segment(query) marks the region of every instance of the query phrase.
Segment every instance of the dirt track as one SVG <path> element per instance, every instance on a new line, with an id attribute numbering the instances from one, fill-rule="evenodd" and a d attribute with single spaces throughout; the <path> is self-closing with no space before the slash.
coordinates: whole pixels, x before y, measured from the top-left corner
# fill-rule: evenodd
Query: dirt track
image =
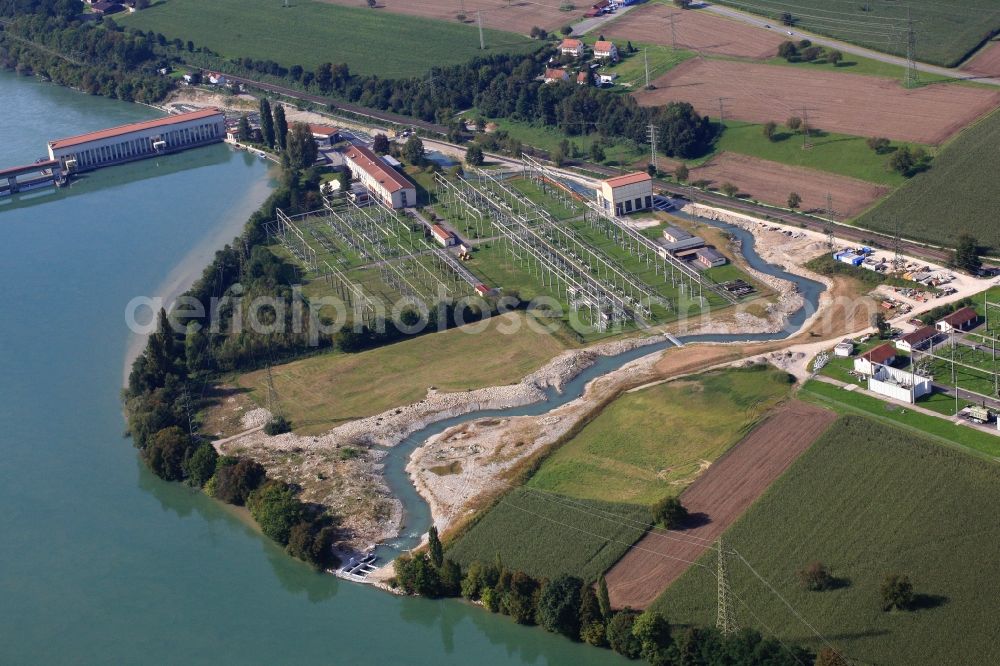
<path id="1" fill-rule="evenodd" d="M 524 34 L 528 34 L 534 25 L 552 31 L 567 23 L 572 23 L 581 16 L 584 10 L 568 12 L 560 11 L 560 0 L 535 0 L 531 2 L 499 0 L 378 0 L 377 10 L 448 21 L 457 22 L 456 16 L 462 12 L 467 16 L 466 23 L 476 25 L 476 11 L 482 11 L 483 27 Z M 364 6 L 359 0 L 322 0 L 329 3 L 353 7 Z"/>
<path id="2" fill-rule="evenodd" d="M 1000 77 L 1000 42 L 995 42 L 988 45 L 979 53 L 972 58 L 969 62 L 961 67 L 962 71 L 990 77 Z"/>
<path id="3" fill-rule="evenodd" d="M 734 153 L 722 153 L 704 165 L 691 170 L 690 181 L 707 180 L 716 188 L 727 182 L 737 185 L 742 195 L 773 205 L 785 206 L 790 192 L 797 192 L 802 198 L 801 210 L 806 211 L 827 209 L 827 193 L 832 195 L 835 218 L 849 218 L 863 211 L 888 192 L 888 188 L 852 178 L 806 168 L 792 166 Z"/>
<path id="4" fill-rule="evenodd" d="M 811 444 L 836 418 L 836 414 L 804 403 L 793 401 L 780 408 L 712 466 L 681 495 L 682 501 L 692 514 L 693 521 L 702 520 L 703 524 L 680 532 L 657 530 L 646 533 L 606 575 L 612 605 L 617 608 L 630 607 L 642 610 L 694 563 Z"/>
<path id="5" fill-rule="evenodd" d="M 778 34 L 697 10 L 680 10 L 660 4 L 649 3 L 631 11 L 600 30 L 609 38 L 670 46 L 674 43 L 669 20 L 672 14 L 677 47 L 709 54 L 764 59 L 775 56 L 782 39 Z"/>
<path id="6" fill-rule="evenodd" d="M 724 99 L 726 117 L 757 123 L 781 122 L 791 116 L 807 117 L 811 126 L 827 131 L 859 136 L 883 136 L 902 141 L 939 144 L 1000 103 L 1000 91 L 954 84 L 936 84 L 909 90 L 902 87 L 897 80 L 836 72 L 813 71 L 805 68 L 696 58 L 683 63 L 655 81 L 656 90 L 634 93 L 642 105 L 660 105 L 672 101 L 688 101 L 701 113 L 718 118 L 720 97 Z"/>

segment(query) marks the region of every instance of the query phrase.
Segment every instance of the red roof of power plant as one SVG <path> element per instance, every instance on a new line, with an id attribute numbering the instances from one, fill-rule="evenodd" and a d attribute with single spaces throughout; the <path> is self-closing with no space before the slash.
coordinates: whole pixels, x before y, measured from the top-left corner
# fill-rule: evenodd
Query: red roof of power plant
<path id="1" fill-rule="evenodd" d="M 937 335 L 936 327 L 928 325 L 929 326 L 924 326 L 912 332 L 901 337 L 900 341 L 904 342 L 910 345 L 916 345 L 934 337 Z"/>
<path id="2" fill-rule="evenodd" d="M 648 173 L 642 172 L 634 172 L 636 173 L 627 174 L 605 180 L 604 182 L 613 188 L 621 187 L 640 183 L 653 180 Z"/>
<path id="3" fill-rule="evenodd" d="M 451 238 L 453 234 L 439 225 L 435 224 L 431 226 L 431 232 L 438 238 L 442 240 L 446 240 Z"/>
<path id="4" fill-rule="evenodd" d="M 385 163 L 371 150 L 363 146 L 353 146 L 344 153 L 345 158 L 349 159 L 380 183 L 391 193 L 403 189 L 411 188 L 415 186 Z"/>
<path id="5" fill-rule="evenodd" d="M 157 119 L 129 124 L 66 138 L 50 141 L 49 146 L 55 149 L 65 148 L 90 142 L 128 134 L 134 132 L 163 127 L 168 127 L 178 123 L 224 115 L 218 109 L 208 108 L 185 113 L 171 115 Z"/>

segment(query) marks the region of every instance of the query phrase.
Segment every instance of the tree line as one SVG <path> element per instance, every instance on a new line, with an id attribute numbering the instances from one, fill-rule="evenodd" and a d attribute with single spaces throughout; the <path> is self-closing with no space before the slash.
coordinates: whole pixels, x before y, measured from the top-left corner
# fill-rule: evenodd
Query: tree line
<path id="1" fill-rule="evenodd" d="M 813 662 L 813 656 L 798 646 L 788 647 L 753 630 L 747 629 L 726 637 L 714 629 L 672 625 L 663 614 L 655 610 L 641 612 L 628 608 L 615 611 L 611 606 L 606 583 L 602 576 L 595 587 L 572 575 L 561 575 L 551 580 L 535 578 L 524 572 L 507 568 L 498 555 L 493 563 L 472 562 L 464 572 L 458 564 L 446 557 L 436 528 L 431 526 L 426 550 L 398 557 L 394 563 L 395 577 L 391 583 L 406 594 L 416 594 L 432 598 L 461 597 L 481 605 L 489 611 L 506 615 L 519 624 L 535 625 L 573 640 L 612 650 L 630 659 L 641 659 L 659 666 L 694 666 L 716 664 L 786 666 Z"/>
<path id="2" fill-rule="evenodd" d="M 23 73 L 44 76 L 61 85 L 76 88 L 85 92 L 124 100 L 151 103 L 161 99 L 174 87 L 170 78 L 158 74 L 157 70 L 168 65 L 167 59 L 156 53 L 151 42 L 144 34 L 109 30 L 92 23 L 73 20 L 40 2 L 35 13 L 20 14 L 0 30 L 0 66 Z M 0 14 L 9 11 L 9 2 L 7 8 L 0 4 Z M 70 1 L 54 4 L 61 8 Z"/>
<path id="3" fill-rule="evenodd" d="M 596 133 L 648 146 L 648 126 L 657 125 L 657 149 L 669 157 L 693 158 L 705 154 L 721 129 L 701 116 L 688 103 L 673 103 L 658 107 L 642 107 L 632 98 L 590 86 L 580 86 L 570 82 L 545 85 L 539 78 L 554 52 L 552 48 L 544 48 L 533 54 L 521 55 L 499 54 L 478 58 L 464 64 L 432 69 L 426 77 L 391 79 L 352 73 L 347 64 L 324 63 L 309 71 L 297 64 L 286 68 L 272 61 L 247 58 L 224 59 L 178 50 L 176 56 L 239 75 L 279 83 L 311 92 L 338 98 L 367 107 L 413 117 L 451 127 L 457 111 L 474 107 L 490 118 L 509 118 L 553 127 L 570 136 Z"/>

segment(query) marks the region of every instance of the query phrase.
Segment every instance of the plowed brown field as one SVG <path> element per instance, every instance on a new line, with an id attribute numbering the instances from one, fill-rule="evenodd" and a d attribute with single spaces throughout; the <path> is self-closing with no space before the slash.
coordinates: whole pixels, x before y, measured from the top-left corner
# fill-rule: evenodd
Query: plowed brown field
<path id="1" fill-rule="evenodd" d="M 777 206 L 786 206 L 789 192 L 797 192 L 802 198 L 801 211 L 826 211 L 828 193 L 832 198 L 834 217 L 843 218 L 853 217 L 866 209 L 888 192 L 889 188 L 853 178 L 806 168 L 787 165 L 740 154 L 724 152 L 707 163 L 690 171 L 689 181 L 707 180 L 715 189 L 728 182 L 738 186 L 742 196 Z"/>
<path id="2" fill-rule="evenodd" d="M 477 19 L 477 11 L 482 11 L 483 26 L 492 29 L 528 34 L 534 25 L 551 31 L 565 24 L 574 22 L 582 16 L 584 9 L 568 12 L 559 10 L 561 0 L 533 0 L 529 2 L 514 0 L 510 3 L 506 0 L 378 0 L 377 10 L 455 22 L 458 14 L 465 13 L 467 23 L 474 25 Z M 330 3 L 353 7 L 365 6 L 358 0 L 323 0 Z M 578 5 L 585 8 L 590 5 Z"/>
<path id="3" fill-rule="evenodd" d="M 610 39 L 629 40 L 650 44 L 672 46 L 675 34 L 677 47 L 709 54 L 764 59 L 775 56 L 782 39 L 778 34 L 721 17 L 696 10 L 681 10 L 664 5 L 650 3 L 632 10 L 613 22 L 601 28 L 601 32 Z M 671 16 L 673 16 L 673 35 L 671 29 Z"/>
<path id="4" fill-rule="evenodd" d="M 791 116 L 807 117 L 811 126 L 831 132 L 860 136 L 884 136 L 895 140 L 939 144 L 1000 103 L 1000 91 L 956 84 L 935 84 L 913 89 L 904 89 L 897 80 L 836 72 L 813 71 L 787 66 L 696 58 L 683 63 L 655 81 L 656 90 L 634 93 L 642 105 L 660 105 L 672 101 L 689 101 L 700 113 L 718 117 L 721 97 L 727 117 L 756 123 L 781 122 Z"/>
<path id="5" fill-rule="evenodd" d="M 990 77 L 1000 77 L 1000 42 L 987 45 L 980 53 L 975 56 L 966 64 L 960 68 L 964 71 L 979 75 Z"/>
<path id="6" fill-rule="evenodd" d="M 652 530 L 641 539 L 605 575 L 613 607 L 644 609 L 706 551 L 750 506 L 827 428 L 837 417 L 833 412 L 799 402 L 793 401 L 780 408 L 714 464 L 681 495 L 682 501 L 700 525 L 683 531 Z"/>

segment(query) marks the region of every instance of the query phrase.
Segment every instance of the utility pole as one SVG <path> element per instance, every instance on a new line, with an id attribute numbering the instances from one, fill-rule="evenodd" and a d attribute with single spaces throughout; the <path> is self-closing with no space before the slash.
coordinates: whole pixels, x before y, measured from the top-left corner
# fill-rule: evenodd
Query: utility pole
<path id="1" fill-rule="evenodd" d="M 832 193 L 828 192 L 826 196 L 826 212 L 829 217 L 833 217 L 834 215 Z"/>
<path id="2" fill-rule="evenodd" d="M 650 81 L 650 76 L 648 58 L 647 50 L 645 47 L 643 50 L 644 59 L 645 79 L 645 90 L 651 90 Z"/>
<path id="3" fill-rule="evenodd" d="M 648 127 L 648 131 L 651 148 L 651 163 L 655 170 L 657 167 L 656 142 L 656 124 L 650 123 Z"/>
<path id="4" fill-rule="evenodd" d="M 485 45 L 483 33 L 482 18 L 482 12 L 477 10 L 477 20 L 479 33 L 480 47 L 481 50 L 485 50 Z"/>
<path id="5" fill-rule="evenodd" d="M 894 251 L 893 265 L 895 271 L 899 271 L 903 265 L 903 261 L 901 249 L 901 222 L 897 217 L 894 221 L 893 249 Z"/>
<path id="6" fill-rule="evenodd" d="M 912 88 L 919 85 L 919 76 L 915 61 L 916 39 L 916 33 L 913 21 L 911 17 L 909 8 L 907 8 L 907 61 L 904 82 L 904 87 L 908 88 Z"/>
<path id="7" fill-rule="evenodd" d="M 672 49 L 676 51 L 677 47 L 676 39 L 675 18 L 675 12 L 671 11 L 669 15 L 671 35 L 671 39 Z"/>
<path id="8" fill-rule="evenodd" d="M 717 614 L 717 628 L 723 636 L 729 636 L 735 634 L 738 630 L 734 602 L 729 582 L 728 567 L 726 563 L 722 539 L 717 540 L 718 569 L 717 573 L 718 591 Z"/>

